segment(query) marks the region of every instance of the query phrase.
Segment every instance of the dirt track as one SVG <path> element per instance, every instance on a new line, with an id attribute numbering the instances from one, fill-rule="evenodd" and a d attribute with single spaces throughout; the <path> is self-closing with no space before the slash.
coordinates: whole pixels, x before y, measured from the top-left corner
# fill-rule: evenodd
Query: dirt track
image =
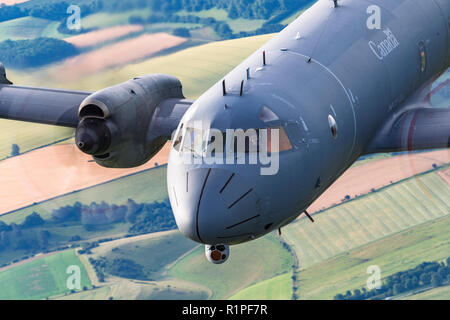
<path id="1" fill-rule="evenodd" d="M 92 162 L 90 157 L 79 152 L 74 145 L 65 145 L 53 146 L 41 149 L 13 158 L 5 160 L 0 162 L 0 175 L 1 179 L 0 188 L 0 214 L 14 210 L 61 195 L 74 191 L 79 190 L 153 167 L 155 162 L 162 164 L 167 163 L 170 145 L 168 143 L 155 158 L 145 165 L 134 169 L 109 169 L 103 168 Z M 347 195 L 354 196 L 370 192 L 372 188 L 376 189 L 425 171 L 432 169 L 433 164 L 441 165 L 450 162 L 450 150 L 444 150 L 401 156 L 374 161 L 351 168 L 308 209 L 311 213 L 340 202 Z"/>

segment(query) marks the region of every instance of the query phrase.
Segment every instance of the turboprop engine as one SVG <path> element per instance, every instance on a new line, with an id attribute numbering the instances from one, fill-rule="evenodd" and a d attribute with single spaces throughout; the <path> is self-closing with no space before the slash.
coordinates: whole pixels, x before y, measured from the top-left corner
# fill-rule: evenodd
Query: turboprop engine
<path id="1" fill-rule="evenodd" d="M 181 82 L 173 77 L 160 74 L 135 78 L 124 83 L 101 90 L 90 95 L 81 103 L 78 113 L 80 121 L 76 131 L 76 144 L 81 151 L 92 156 L 99 165 L 111 168 L 127 168 L 139 166 L 147 162 L 162 148 L 176 128 L 180 119 L 192 102 L 184 100 Z"/>

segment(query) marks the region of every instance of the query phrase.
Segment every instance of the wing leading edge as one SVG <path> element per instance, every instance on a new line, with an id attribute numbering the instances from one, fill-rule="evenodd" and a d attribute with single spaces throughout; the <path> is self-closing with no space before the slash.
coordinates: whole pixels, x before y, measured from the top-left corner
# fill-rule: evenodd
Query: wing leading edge
<path id="1" fill-rule="evenodd" d="M 79 122 L 78 113 L 78 109 L 83 100 L 91 94 L 87 92 L 72 91 L 25 87 L 0 84 L 0 118 L 23 121 L 76 128 Z"/>

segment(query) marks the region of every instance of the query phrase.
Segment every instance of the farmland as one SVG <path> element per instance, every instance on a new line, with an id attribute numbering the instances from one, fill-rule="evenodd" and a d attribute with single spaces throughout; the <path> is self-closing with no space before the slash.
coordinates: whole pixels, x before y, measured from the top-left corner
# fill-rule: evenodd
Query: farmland
<path id="1" fill-rule="evenodd" d="M 116 26 L 104 29 L 92 31 L 87 33 L 70 37 L 63 39 L 67 42 L 71 43 L 77 47 L 81 48 L 90 46 L 97 45 L 104 42 L 109 41 L 123 37 L 133 33 L 139 32 L 143 30 L 143 26 L 139 25 L 125 25 L 123 26 Z"/>
<path id="2" fill-rule="evenodd" d="M 269 300 L 290 300 L 292 296 L 292 286 L 291 273 L 287 273 L 267 280 L 263 281 L 239 291 L 239 292 L 231 297 L 230 296 L 230 300 L 258 300 L 262 299 Z"/>
<path id="3" fill-rule="evenodd" d="M 437 173 L 432 172 L 391 186 L 369 194 L 358 199 L 327 210 L 316 216 L 316 223 L 312 224 L 306 219 L 301 219 L 285 228 L 283 232 L 287 241 L 296 251 L 299 258 L 301 267 L 307 267 L 366 244 L 450 214 L 450 187 Z"/>
<path id="4" fill-rule="evenodd" d="M 408 268 L 424 261 L 433 261 L 445 258 L 450 249 L 450 240 L 447 233 L 450 221 L 449 185 L 440 177 L 441 170 L 403 181 L 352 201 L 324 211 L 316 216 L 316 223 L 312 224 L 306 219 L 300 219 L 283 229 L 283 237 L 295 251 L 300 261 L 300 267 L 297 280 L 298 284 L 298 299 L 332 299 L 335 294 L 362 287 L 367 279 L 366 268 L 371 265 L 377 265 L 381 268 L 383 277 Z M 230 298 L 234 299 L 271 299 L 292 294 L 291 273 L 249 286 Z M 434 193 L 429 195 L 424 190 Z"/>
<path id="5" fill-rule="evenodd" d="M 448 236 L 448 231 L 450 227 L 450 217 L 446 216 L 439 219 L 425 223 L 404 231 L 360 247 L 305 269 L 299 273 L 299 299 L 332 299 L 334 295 L 365 286 L 368 277 L 367 268 L 372 265 L 380 266 L 382 278 L 397 272 L 411 268 L 424 261 L 438 261 L 447 256 L 450 249 L 450 240 Z"/>
<path id="6" fill-rule="evenodd" d="M 213 291 L 212 299 L 221 299 L 229 297 L 252 284 L 289 272 L 292 263 L 290 254 L 283 248 L 275 236 L 270 235 L 263 238 L 247 243 L 242 244 L 232 248 L 232 253 L 227 263 L 220 265 L 214 265 L 207 263 L 204 254 L 204 248 L 200 247 L 177 262 L 169 269 L 168 276 L 199 284 L 205 286 Z"/>
<path id="7" fill-rule="evenodd" d="M 32 17 L 25 17 L 3 22 L 0 23 L 0 41 L 11 40 L 33 39 L 41 37 L 50 37 L 59 39 L 63 39 L 64 35 L 60 34 L 57 30 L 59 23 L 55 21 L 51 21 L 44 19 Z"/>
<path id="8" fill-rule="evenodd" d="M 125 291 L 130 290 L 130 285 L 143 295 L 158 298 L 176 299 L 177 297 L 194 298 L 221 298 L 228 297 L 247 286 L 282 274 L 284 281 L 280 283 L 272 281 L 273 285 L 279 287 L 278 293 L 283 296 L 290 295 L 290 277 L 289 273 L 291 262 L 290 254 L 283 248 L 278 240 L 272 235 L 266 237 L 253 242 L 234 247 L 230 260 L 225 265 L 212 265 L 206 262 L 204 255 L 204 247 L 184 238 L 178 231 L 170 231 L 117 240 L 110 243 L 104 243 L 92 250 L 94 258 L 105 257 L 111 261 L 115 259 L 129 259 L 142 266 L 149 279 L 145 281 L 139 280 L 128 280 L 126 287 L 120 278 L 110 276 L 106 277 L 106 286 L 116 286 L 114 297 L 123 295 Z M 159 288 L 156 292 L 150 286 L 155 286 Z M 191 290 L 195 295 L 188 294 Z M 276 290 L 273 296 L 277 297 Z M 178 291 L 173 288 L 179 287 Z M 167 283 L 170 287 L 168 291 Z"/>
<path id="9" fill-rule="evenodd" d="M 27 263 L 0 272 L 0 282 L 2 285 L 0 292 L 0 299 L 41 299 L 60 294 L 68 293 L 71 290 L 67 288 L 66 282 L 70 274 L 66 273 L 67 268 L 74 265 L 79 266 L 81 271 L 81 288 L 85 287 L 90 288 L 91 283 L 87 274 L 82 264 L 75 254 L 74 250 L 69 250 L 37 259 Z"/>
<path id="10" fill-rule="evenodd" d="M 169 151 L 169 145 L 165 146 L 151 161 L 137 168 L 125 169 L 108 169 L 100 166 L 93 162 L 91 157 L 80 152 L 74 144 L 60 145 L 44 148 L 0 162 L 0 168 L 3 183 L 0 187 L 0 193 L 5 197 L 0 206 L 0 214 L 28 206 L 69 193 L 81 190 L 142 171 L 155 167 L 155 163 L 166 163 Z M 16 190 L 25 190 L 25 195 Z M 63 182 L 60 177 L 64 177 Z"/>
<path id="11" fill-rule="evenodd" d="M 99 72 L 99 71 L 138 60 L 146 58 L 161 51 L 177 46 L 186 41 L 186 39 L 174 36 L 164 33 L 158 33 L 156 34 L 150 34 L 142 35 L 136 38 L 121 41 L 115 44 L 109 45 L 99 49 L 70 58 L 66 60 L 52 70 L 52 78 L 67 81 L 74 81 L 90 74 Z"/>
<path id="12" fill-rule="evenodd" d="M 166 175 L 166 167 L 155 168 L 136 175 L 131 175 L 112 181 L 75 192 L 28 207 L 0 217 L 0 220 L 6 223 L 21 223 L 26 217 L 34 211 L 38 212 L 44 218 L 50 218 L 52 210 L 68 205 L 72 205 L 78 201 L 86 204 L 103 201 L 120 205 L 126 203 L 129 198 L 133 198 L 136 202 L 145 202 L 162 201 L 167 198 Z M 158 187 L 149 187 L 149 180 L 153 184 Z"/>

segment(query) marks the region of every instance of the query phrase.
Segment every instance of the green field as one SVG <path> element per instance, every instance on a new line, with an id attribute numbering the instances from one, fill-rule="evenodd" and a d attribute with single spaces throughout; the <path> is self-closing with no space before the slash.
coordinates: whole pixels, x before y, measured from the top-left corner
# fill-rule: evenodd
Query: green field
<path id="1" fill-rule="evenodd" d="M 129 18 L 132 16 L 139 16 L 145 19 L 149 16 L 152 12 L 150 8 L 144 8 L 142 9 L 136 9 L 118 13 L 102 12 L 97 13 L 93 14 L 87 16 L 82 19 L 82 27 L 87 29 L 90 28 L 106 28 L 115 26 L 120 25 L 125 25 L 129 24 Z"/>
<path id="2" fill-rule="evenodd" d="M 16 266 L 7 270 L 0 272 L 0 282 L 2 286 L 0 293 L 0 300 L 7 299 L 41 299 L 70 292 L 66 285 L 67 279 L 71 275 L 65 272 L 69 266 L 75 265 L 80 267 L 81 271 L 81 288 L 85 287 L 91 287 L 91 283 L 82 263 L 78 258 L 73 250 L 69 250 L 34 260 L 25 264 Z"/>
<path id="3" fill-rule="evenodd" d="M 263 281 L 244 289 L 240 291 L 236 294 L 229 298 L 232 300 L 290 300 L 292 295 L 292 284 L 291 273 L 287 273 L 282 275 Z"/>
<path id="4" fill-rule="evenodd" d="M 234 33 L 238 33 L 242 31 L 253 31 L 262 27 L 266 20 L 260 19 L 247 19 L 241 18 L 233 19 L 229 18 L 226 10 L 217 8 L 213 8 L 208 10 L 203 10 L 194 12 L 182 11 L 177 12 L 177 15 L 181 16 L 192 15 L 197 16 L 201 18 L 213 18 L 219 21 L 225 21 L 230 27 Z"/>
<path id="5" fill-rule="evenodd" d="M 204 255 L 204 247 L 198 248 L 176 263 L 173 267 L 169 269 L 168 275 L 174 278 L 199 284 L 208 288 L 213 292 L 212 299 L 222 299 L 230 297 L 250 285 L 290 272 L 290 267 L 292 263 L 290 254 L 283 247 L 273 234 L 248 243 L 231 247 L 230 258 L 225 264 L 219 265 L 214 265 L 208 262 Z"/>
<path id="6" fill-rule="evenodd" d="M 31 17 L 24 17 L 16 19 L 3 22 L 0 23 L 0 42 L 7 40 L 13 40 L 32 39 L 42 37 L 49 37 L 61 39 L 64 38 L 64 35 L 60 34 L 57 30 L 59 22 L 39 18 Z"/>
<path id="7" fill-rule="evenodd" d="M 65 195 L 61 197 L 38 204 L 0 217 L 0 220 L 6 223 L 20 223 L 30 214 L 35 211 L 39 213 L 43 219 L 49 219 L 53 210 L 64 206 L 71 205 L 78 201 L 84 204 L 89 204 L 93 202 L 99 202 L 104 201 L 110 204 L 122 205 L 126 203 L 129 198 L 139 203 L 151 203 L 155 201 L 163 201 L 168 198 L 167 192 L 166 171 L 166 166 L 162 166 L 139 173 L 108 182 L 103 184 Z"/>
<path id="8" fill-rule="evenodd" d="M 162 280 L 164 272 L 166 267 L 176 261 L 182 255 L 198 246 L 198 244 L 186 238 L 179 232 L 172 232 L 169 234 L 139 241 L 135 241 L 114 247 L 114 249 L 109 249 L 104 253 L 101 247 L 95 250 L 95 256 L 103 256 L 110 260 L 119 258 L 132 260 L 143 267 L 144 271 L 151 280 Z"/>
<path id="9" fill-rule="evenodd" d="M 13 70 L 8 70 L 8 77 L 21 84 L 80 90 L 95 91 L 119 83 L 126 81 L 138 75 L 157 73 L 164 73 L 174 75 L 182 81 L 185 95 L 189 98 L 196 98 L 218 81 L 257 49 L 270 39 L 274 35 L 265 35 L 254 37 L 216 42 L 194 47 L 164 56 L 160 56 L 146 60 L 142 62 L 99 72 L 75 82 L 57 82 L 53 79 L 45 76 L 51 74 L 52 68 L 43 68 L 28 72 Z"/>
<path id="10" fill-rule="evenodd" d="M 36 148 L 40 146 L 46 145 L 62 139 L 68 138 L 74 135 L 74 130 L 70 128 L 65 128 L 40 124 L 28 123 L 24 122 L 20 123 L 15 121 L 0 119 L 0 126 L 2 134 L 0 136 L 0 160 L 5 158 L 11 155 L 12 144 L 16 144 L 19 145 L 20 151 L 22 153 Z"/>
<path id="11" fill-rule="evenodd" d="M 412 268 L 425 261 L 437 261 L 447 257 L 450 250 L 450 240 L 448 232 L 450 228 L 450 217 L 446 216 L 439 219 L 422 224 L 410 229 L 339 255 L 333 258 L 306 268 L 299 273 L 299 299 L 332 299 L 337 293 L 344 293 L 348 290 L 359 289 L 365 285 L 368 278 L 367 270 L 369 266 L 375 265 L 379 267 L 383 278 L 395 273 Z"/>
<path id="12" fill-rule="evenodd" d="M 316 216 L 316 223 L 312 224 L 306 219 L 301 219 L 283 229 L 283 234 L 296 251 L 299 258 L 301 267 L 307 267 L 323 261 L 339 254 L 432 220 L 448 215 L 450 211 L 450 187 L 435 171 L 391 186 L 328 210 Z"/>
<path id="13" fill-rule="evenodd" d="M 443 286 L 445 287 L 440 287 L 417 294 L 410 296 L 402 298 L 399 299 L 404 300 L 450 300 L 450 286 Z"/>
<path id="14" fill-rule="evenodd" d="M 312 224 L 304 218 L 291 224 L 283 229 L 283 236 L 296 252 L 300 262 L 299 284 L 298 291 L 300 299 L 332 299 L 335 294 L 362 287 L 367 279 L 366 268 L 371 265 L 380 265 L 383 277 L 408 268 L 425 261 L 439 260 L 447 256 L 450 249 L 450 239 L 448 235 L 450 220 L 450 200 L 448 196 L 450 188 L 436 173 L 432 172 L 407 180 L 323 212 L 315 216 L 316 223 Z M 291 273 L 254 284 L 232 296 L 231 299 L 275 299 L 279 297 L 290 299 L 292 292 Z"/>
<path id="15" fill-rule="evenodd" d="M 158 234 L 141 236 L 145 240 L 138 237 L 121 239 L 111 243 L 104 243 L 100 247 L 93 249 L 93 258 L 104 257 L 111 261 L 116 258 L 129 259 L 141 265 L 145 271 L 154 282 L 131 280 L 134 284 L 128 284 L 119 283 L 113 297 L 125 295 L 125 291 L 143 299 L 145 297 L 153 299 L 204 299 L 209 296 L 214 299 L 227 298 L 248 286 L 269 279 L 269 286 L 273 289 L 271 297 L 275 299 L 290 297 L 290 290 L 291 284 L 290 273 L 292 261 L 289 252 L 285 250 L 275 236 L 270 235 L 252 242 L 232 247 L 231 259 L 224 265 L 213 265 L 207 261 L 204 255 L 204 247 L 184 238 L 177 230 Z M 110 286 L 115 285 L 116 278 L 109 277 L 106 284 Z M 156 284 L 158 290 L 153 289 Z M 130 290 L 130 286 L 136 288 Z"/>

